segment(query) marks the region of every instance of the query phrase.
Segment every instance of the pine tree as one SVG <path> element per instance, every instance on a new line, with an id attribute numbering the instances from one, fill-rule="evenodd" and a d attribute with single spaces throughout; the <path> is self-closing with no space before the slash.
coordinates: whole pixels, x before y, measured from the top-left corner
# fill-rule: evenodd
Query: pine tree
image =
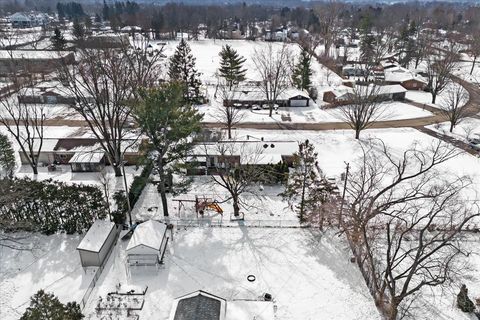
<path id="1" fill-rule="evenodd" d="M 200 74 L 196 69 L 196 58 L 191 53 L 190 47 L 186 41 L 183 38 L 178 45 L 173 55 L 170 59 L 170 62 L 168 75 L 172 81 L 179 81 L 184 84 L 184 97 L 187 102 L 192 103 L 200 103 L 202 98 L 200 91 L 201 82 L 199 78 Z"/>
<path id="2" fill-rule="evenodd" d="M 468 296 L 468 290 L 465 284 L 464 283 L 461 287 L 459 294 L 457 296 L 457 307 L 463 311 L 464 312 L 470 313 L 474 311 L 475 311 L 475 306 L 473 302 Z"/>
<path id="3" fill-rule="evenodd" d="M 81 23 L 80 23 L 79 19 L 74 19 L 73 24 L 73 30 L 72 32 L 74 37 L 78 40 L 83 40 L 85 36 L 85 26 Z"/>
<path id="4" fill-rule="evenodd" d="M 183 84 L 178 82 L 174 82 L 165 84 L 159 88 L 150 90 L 140 90 L 141 102 L 134 107 L 133 113 L 138 124 L 142 131 L 149 139 L 151 143 L 151 150 L 155 157 L 155 168 L 160 178 L 158 186 L 162 201 L 164 215 L 168 217 L 168 207 L 166 195 L 167 187 L 171 187 L 171 182 L 169 178 L 168 170 L 175 169 L 175 164 L 186 156 L 188 152 L 193 146 L 192 137 L 200 131 L 200 122 L 203 116 L 186 101 L 183 95 L 184 91 Z M 178 187 L 177 181 L 175 186 Z"/>
<path id="5" fill-rule="evenodd" d="M 317 165 L 317 158 L 318 154 L 316 153 L 313 145 L 307 140 L 299 145 L 299 151 L 294 156 L 294 170 L 290 175 L 284 192 L 280 194 L 297 213 L 301 222 L 306 221 L 309 215 L 318 211 L 321 204 L 325 202 L 328 190 L 326 187 L 322 178 L 322 174 Z"/>
<path id="6" fill-rule="evenodd" d="M 4 172 L 6 177 L 12 178 L 15 167 L 15 158 L 14 151 L 12 145 L 7 136 L 0 134 L 0 172 Z"/>
<path id="7" fill-rule="evenodd" d="M 294 84 L 298 89 L 305 90 L 309 90 L 311 86 L 311 78 L 312 74 L 311 65 L 311 56 L 307 50 L 304 47 L 301 52 L 299 60 L 294 70 L 292 75 Z"/>
<path id="8" fill-rule="evenodd" d="M 81 312 L 80 307 L 76 302 L 70 302 L 65 305 L 60 302 L 59 299 L 52 294 L 46 293 L 42 290 L 39 290 L 31 299 L 30 305 L 20 319 L 21 320 L 37 320 L 41 319 L 58 320 L 80 320 L 84 318 Z"/>
<path id="9" fill-rule="evenodd" d="M 54 34 L 51 38 L 51 41 L 53 46 L 55 50 L 60 51 L 64 50 L 65 49 L 66 41 L 58 27 L 57 26 L 54 30 Z"/>
<path id="10" fill-rule="evenodd" d="M 243 66 L 246 60 L 244 57 L 240 56 L 236 50 L 232 48 L 228 45 L 225 45 L 219 54 L 221 58 L 220 66 L 219 70 L 220 76 L 224 78 L 226 82 L 230 89 L 234 86 L 245 80 L 245 76 L 247 71 Z"/>

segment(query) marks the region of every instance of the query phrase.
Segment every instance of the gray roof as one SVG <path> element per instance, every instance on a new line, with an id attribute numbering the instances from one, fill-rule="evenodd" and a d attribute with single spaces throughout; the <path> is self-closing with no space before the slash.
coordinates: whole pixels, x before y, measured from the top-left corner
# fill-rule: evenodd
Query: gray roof
<path id="1" fill-rule="evenodd" d="M 174 318 L 173 320 L 221 320 L 221 307 L 222 301 L 211 296 L 204 295 L 200 292 L 198 295 L 191 297 L 180 299 L 177 306 Z"/>

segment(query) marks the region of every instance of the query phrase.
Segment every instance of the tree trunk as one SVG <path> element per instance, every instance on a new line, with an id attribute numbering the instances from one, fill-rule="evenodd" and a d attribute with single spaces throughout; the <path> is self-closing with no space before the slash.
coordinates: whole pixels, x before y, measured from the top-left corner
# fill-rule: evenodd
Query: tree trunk
<path id="1" fill-rule="evenodd" d="M 355 139 L 359 139 L 361 130 L 360 129 L 356 129 L 355 132 Z"/>
<path id="2" fill-rule="evenodd" d="M 432 92 L 432 104 L 435 104 L 437 95 L 437 93 Z"/>
<path id="3" fill-rule="evenodd" d="M 229 123 L 227 126 L 228 135 L 228 139 L 231 139 L 232 138 L 231 133 L 231 129 L 232 127 Z"/>
<path id="4" fill-rule="evenodd" d="M 475 65 L 477 57 L 475 55 L 474 57 L 470 73 L 471 76 L 474 70 Z"/>
<path id="5" fill-rule="evenodd" d="M 120 165 L 114 165 L 113 168 L 114 168 L 115 176 L 117 177 L 121 177 L 122 175 L 122 171 L 120 167 Z"/>
<path id="6" fill-rule="evenodd" d="M 168 204 L 166 194 L 165 181 L 165 177 L 163 164 L 163 160 L 160 156 L 157 162 L 158 167 L 158 171 L 160 179 L 159 186 L 158 186 L 160 193 L 162 202 L 163 212 L 165 217 L 169 216 L 168 208 Z"/>
<path id="7" fill-rule="evenodd" d="M 32 165 L 33 173 L 35 175 L 39 174 L 38 173 L 38 169 L 36 165 Z"/>
<path id="8" fill-rule="evenodd" d="M 273 103 L 269 102 L 269 117 L 272 117 L 273 111 Z"/>
<path id="9" fill-rule="evenodd" d="M 450 133 L 452 133 L 455 125 L 454 121 L 451 121 L 450 126 L 450 131 L 449 129 Z"/>
<path id="10" fill-rule="evenodd" d="M 236 197 L 233 197 L 233 202 L 234 216 L 237 217 L 240 215 L 240 209 L 239 205 L 238 196 L 234 196 Z"/>

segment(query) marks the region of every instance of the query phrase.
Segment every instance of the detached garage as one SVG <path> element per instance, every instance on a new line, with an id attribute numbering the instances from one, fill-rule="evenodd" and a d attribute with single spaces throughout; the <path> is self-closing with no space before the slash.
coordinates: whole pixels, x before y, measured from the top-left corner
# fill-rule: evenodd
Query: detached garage
<path id="1" fill-rule="evenodd" d="M 96 220 L 90 228 L 76 249 L 79 251 L 82 267 L 101 266 L 107 257 L 110 250 L 116 239 L 116 226 L 114 222 L 102 220 Z"/>
<path id="2" fill-rule="evenodd" d="M 131 266 L 140 266 L 155 265 L 161 263 L 166 248 L 167 242 L 166 230 L 167 230 L 166 224 L 153 220 L 149 220 L 140 224 L 134 229 L 133 235 L 129 242 L 126 250 L 127 254 L 127 263 Z"/>

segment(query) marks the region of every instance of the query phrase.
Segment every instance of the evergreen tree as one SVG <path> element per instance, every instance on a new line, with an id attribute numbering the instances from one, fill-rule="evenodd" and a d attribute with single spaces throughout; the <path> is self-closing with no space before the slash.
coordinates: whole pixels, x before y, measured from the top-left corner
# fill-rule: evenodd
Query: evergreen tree
<path id="1" fill-rule="evenodd" d="M 103 19 L 104 21 L 108 21 L 110 18 L 110 8 L 107 4 L 105 0 L 103 2 L 103 6 L 102 11 Z"/>
<path id="2" fill-rule="evenodd" d="M 328 194 L 328 190 L 322 178 L 322 174 L 317 165 L 317 158 L 318 154 L 316 153 L 313 145 L 307 140 L 299 145 L 299 151 L 294 156 L 294 170 L 290 175 L 284 192 L 280 194 L 297 213 L 302 222 L 306 221 L 309 215 L 318 211 L 321 204 L 325 202 Z"/>
<path id="3" fill-rule="evenodd" d="M 238 54 L 238 52 L 229 45 L 225 45 L 219 54 L 221 58 L 220 66 L 219 70 L 220 76 L 224 78 L 226 82 L 230 89 L 234 86 L 245 80 L 245 76 L 247 69 L 243 68 L 243 64 L 245 63 L 246 59 Z"/>
<path id="4" fill-rule="evenodd" d="M 178 45 L 173 55 L 170 59 L 170 62 L 168 75 L 172 81 L 179 81 L 184 84 L 184 97 L 187 102 L 192 103 L 200 103 L 202 98 L 200 91 L 201 82 L 199 78 L 200 74 L 196 69 L 196 59 L 191 53 L 190 47 L 186 41 L 183 38 Z"/>
<path id="5" fill-rule="evenodd" d="M 188 151 L 194 146 L 191 137 L 198 133 L 201 129 L 200 122 L 203 116 L 185 100 L 183 84 L 179 82 L 173 82 L 167 83 L 157 89 L 147 90 L 142 90 L 140 94 L 141 98 L 141 102 L 135 106 L 133 112 L 136 120 L 143 133 L 150 139 L 152 153 L 155 155 L 155 168 L 160 178 L 158 189 L 161 195 L 164 215 L 168 217 L 168 205 L 166 195 L 167 187 L 171 187 L 171 181 L 168 170 L 174 168 L 176 163 L 187 156 Z"/>
<path id="6" fill-rule="evenodd" d="M 304 47 L 301 52 L 299 60 L 293 71 L 293 82 L 295 86 L 299 89 L 304 90 L 309 90 L 311 86 L 311 78 L 312 74 L 311 65 L 311 56 Z"/>
<path id="7" fill-rule="evenodd" d="M 83 40 L 85 36 L 85 26 L 81 23 L 80 23 L 79 19 L 74 19 L 73 24 L 73 30 L 72 32 L 74 37 L 78 40 Z"/>
<path id="8" fill-rule="evenodd" d="M 20 319 L 21 320 L 38 320 L 42 319 L 57 320 L 80 320 L 84 318 L 81 312 L 80 307 L 76 302 L 70 302 L 65 305 L 61 303 L 57 297 L 50 293 L 46 293 L 42 290 L 39 290 L 35 295 L 31 297 L 30 305 Z"/>
<path id="9" fill-rule="evenodd" d="M 57 26 L 54 30 L 54 34 L 51 38 L 51 41 L 53 46 L 55 50 L 60 51 L 61 51 L 65 49 L 66 41 L 64 37 L 58 27 Z"/>
<path id="10" fill-rule="evenodd" d="M 463 311 L 464 312 L 470 313 L 474 311 L 475 311 L 475 306 L 473 302 L 468 296 L 468 290 L 465 284 L 464 283 L 461 287 L 459 294 L 457 296 L 457 307 Z"/>
<path id="11" fill-rule="evenodd" d="M 12 145 L 7 136 L 0 134 L 0 172 L 4 172 L 6 177 L 12 178 L 15 167 L 15 158 L 14 151 Z"/>

